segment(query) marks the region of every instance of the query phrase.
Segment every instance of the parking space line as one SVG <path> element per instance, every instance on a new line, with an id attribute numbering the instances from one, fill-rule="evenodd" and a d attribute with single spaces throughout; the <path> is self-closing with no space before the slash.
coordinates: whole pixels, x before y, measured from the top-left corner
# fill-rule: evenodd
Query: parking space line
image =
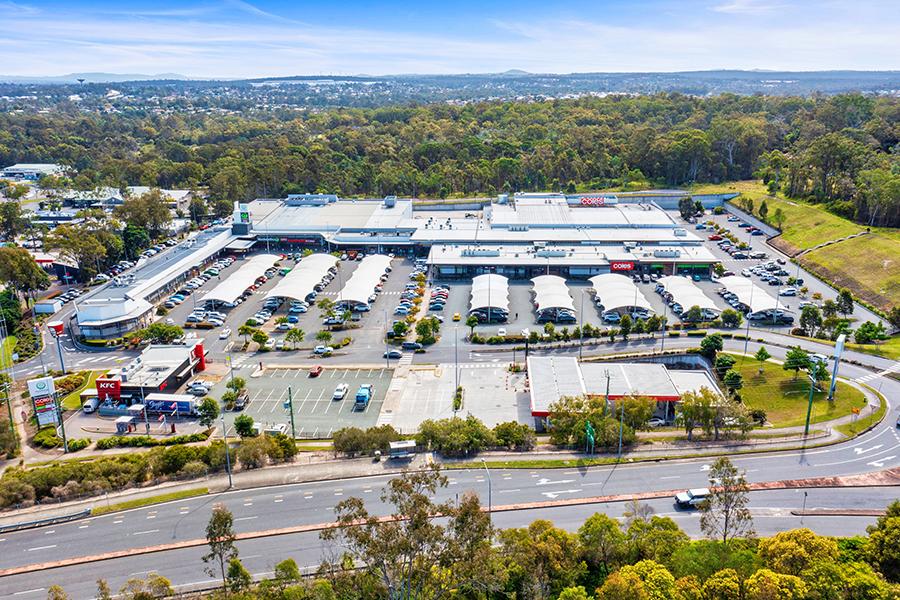
<path id="1" fill-rule="evenodd" d="M 309 398 L 313 390 L 309 389 L 306 395 L 301 402 L 300 406 L 298 409 L 298 413 L 302 412 L 303 407 L 306 402 Z"/>
<path id="2" fill-rule="evenodd" d="M 282 379 L 287 377 L 287 374 L 291 371 L 287 369 L 284 370 L 284 376 L 283 374 Z"/>
<path id="3" fill-rule="evenodd" d="M 300 375 L 301 371 L 301 369 L 296 369 L 295 372 L 294 378 L 296 378 Z"/>

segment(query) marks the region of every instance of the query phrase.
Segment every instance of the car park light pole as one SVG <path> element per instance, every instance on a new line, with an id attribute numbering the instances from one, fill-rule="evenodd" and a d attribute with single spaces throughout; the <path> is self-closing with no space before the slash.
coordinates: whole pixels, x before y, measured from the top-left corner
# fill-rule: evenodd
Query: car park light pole
<path id="1" fill-rule="evenodd" d="M 289 410 L 292 436 L 292 440 L 296 440 L 295 427 L 295 423 L 293 407 L 292 396 L 292 389 L 289 385 L 287 389 L 288 395 L 288 399 L 285 407 Z"/>

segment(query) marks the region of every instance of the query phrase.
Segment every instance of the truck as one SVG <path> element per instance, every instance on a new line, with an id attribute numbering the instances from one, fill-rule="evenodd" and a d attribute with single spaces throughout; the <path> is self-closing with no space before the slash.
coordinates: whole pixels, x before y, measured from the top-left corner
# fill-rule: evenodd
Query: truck
<path id="1" fill-rule="evenodd" d="M 374 389 L 371 384 L 361 384 L 357 391 L 353 408 L 355 410 L 365 411 L 373 395 Z"/>
<path id="2" fill-rule="evenodd" d="M 191 396 L 182 394 L 151 393 L 146 395 L 143 403 L 147 408 L 148 413 L 155 414 L 166 414 L 172 416 L 193 416 L 197 414 L 197 400 Z"/>

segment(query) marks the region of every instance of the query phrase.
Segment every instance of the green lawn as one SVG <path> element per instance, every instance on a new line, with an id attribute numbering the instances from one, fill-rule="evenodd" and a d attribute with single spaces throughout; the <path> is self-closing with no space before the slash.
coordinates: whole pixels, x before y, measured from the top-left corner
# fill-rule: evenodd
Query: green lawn
<path id="1" fill-rule="evenodd" d="M 817 249 L 798 257 L 801 264 L 820 276 L 832 282 L 837 287 L 847 287 L 869 304 L 887 311 L 890 307 L 900 305 L 900 235 L 896 232 L 887 232 L 879 230 L 874 233 Z"/>
<path id="2" fill-rule="evenodd" d="M 92 509 L 92 516 L 98 516 L 104 514 L 137 508 L 176 500 L 180 500 L 208 494 L 208 488 L 203 487 L 162 494 L 153 496 L 126 501 L 106 506 L 102 506 Z"/>
<path id="3" fill-rule="evenodd" d="M 872 228 L 871 234 L 829 245 L 798 257 L 800 263 L 814 273 L 839 288 L 846 287 L 867 303 L 885 311 L 900 303 L 900 229 Z M 754 200 L 754 211 L 756 215 L 763 198 L 767 203 L 770 224 L 772 215 L 778 207 L 785 215 L 781 235 L 771 243 L 791 256 L 822 243 L 842 238 L 866 230 L 864 226 L 828 212 L 824 207 L 797 200 L 770 196 L 762 181 L 737 181 L 719 185 L 699 185 L 690 189 L 693 194 L 739 192 L 742 197 Z M 740 207 L 740 198 L 733 201 Z"/>
<path id="4" fill-rule="evenodd" d="M 766 411 L 768 421 L 775 427 L 787 427 L 804 425 L 809 395 L 809 380 L 803 372 L 794 380 L 794 371 L 784 371 L 781 364 L 768 361 L 762 364 L 751 357 L 734 356 L 738 362 L 734 367 L 743 375 L 744 385 L 740 391 L 744 404 L 750 409 L 762 409 Z M 827 387 L 824 383 L 819 386 L 825 390 L 814 393 L 811 423 L 819 423 L 851 414 L 851 408 L 863 408 L 867 403 L 862 391 L 838 381 L 834 402 L 827 402 Z M 759 370 L 762 365 L 763 373 L 759 375 Z"/>
<path id="5" fill-rule="evenodd" d="M 81 407 L 80 394 L 83 390 L 93 386 L 96 379 L 106 371 L 91 371 L 84 385 L 70 393 L 62 399 L 61 404 L 65 410 L 77 410 Z"/>
<path id="6" fill-rule="evenodd" d="M 12 366 L 12 357 L 17 341 L 16 336 L 10 335 L 5 338 L 0 346 L 0 368 L 5 369 Z"/>

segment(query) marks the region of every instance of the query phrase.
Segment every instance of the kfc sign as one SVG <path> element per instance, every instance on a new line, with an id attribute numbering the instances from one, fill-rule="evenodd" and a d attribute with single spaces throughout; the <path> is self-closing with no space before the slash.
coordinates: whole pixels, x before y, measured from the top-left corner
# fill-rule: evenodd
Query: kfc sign
<path id="1" fill-rule="evenodd" d="M 620 261 L 610 263 L 610 267 L 612 271 L 630 271 L 634 269 L 634 263 L 632 262 Z"/>
<path id="2" fill-rule="evenodd" d="M 586 206 L 605 206 L 606 200 L 605 196 L 586 196 L 580 198 L 581 205 Z"/>
<path id="3" fill-rule="evenodd" d="M 99 378 L 94 381 L 98 396 L 101 400 L 105 400 L 108 397 L 118 400 L 120 399 L 121 381 L 112 379 L 103 379 Z"/>

